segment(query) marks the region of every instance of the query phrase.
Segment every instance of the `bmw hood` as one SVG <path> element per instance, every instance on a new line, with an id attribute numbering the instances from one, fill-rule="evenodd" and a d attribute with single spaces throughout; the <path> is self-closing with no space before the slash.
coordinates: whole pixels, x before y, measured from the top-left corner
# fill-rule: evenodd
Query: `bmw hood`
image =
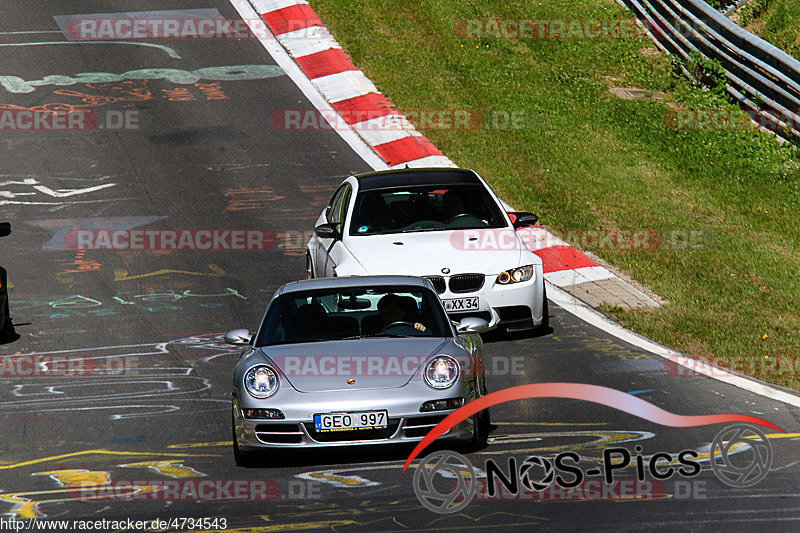
<path id="1" fill-rule="evenodd" d="M 525 256 L 524 264 L 533 264 L 539 259 L 527 249 L 512 229 L 507 229 L 483 230 L 461 230 L 366 236 L 350 236 L 346 245 L 351 253 L 369 274 L 404 275 L 426 276 L 433 275 L 451 275 L 463 273 L 481 273 L 492 276 L 510 268 L 518 266 Z"/>
<path id="2" fill-rule="evenodd" d="M 447 339 L 439 338 L 388 338 L 382 337 L 271 346 L 265 346 L 259 349 L 276 366 L 293 388 L 300 392 L 315 392 L 345 390 L 397 388 L 406 384 L 419 370 L 421 365 L 433 355 L 441 353 L 443 348 L 456 346 Z M 446 351 L 452 354 L 453 348 Z"/>

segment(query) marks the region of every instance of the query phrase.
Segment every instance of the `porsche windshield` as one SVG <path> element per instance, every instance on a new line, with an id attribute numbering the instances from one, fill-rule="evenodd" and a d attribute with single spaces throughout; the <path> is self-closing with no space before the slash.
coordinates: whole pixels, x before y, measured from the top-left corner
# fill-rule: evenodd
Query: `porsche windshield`
<path id="1" fill-rule="evenodd" d="M 507 222 L 500 208 L 485 188 L 480 184 L 439 186 L 431 185 L 371 190 L 360 192 L 357 197 L 350 226 L 350 236 L 462 229 L 502 228 L 507 226 Z"/>
<path id="2" fill-rule="evenodd" d="M 443 337 L 452 335 L 446 315 L 436 294 L 430 290 L 418 286 L 398 287 L 391 286 L 372 289 L 358 288 L 347 288 L 301 292 L 291 292 L 280 296 L 272 302 L 265 317 L 255 346 L 353 339 L 368 337 Z"/>

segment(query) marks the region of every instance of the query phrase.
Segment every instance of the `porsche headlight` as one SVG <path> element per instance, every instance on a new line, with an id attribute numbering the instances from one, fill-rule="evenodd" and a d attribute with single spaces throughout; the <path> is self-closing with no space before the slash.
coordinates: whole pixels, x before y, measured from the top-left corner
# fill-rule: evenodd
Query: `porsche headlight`
<path id="1" fill-rule="evenodd" d="M 460 370 L 458 362 L 452 357 L 445 355 L 439 355 L 430 360 L 425 368 L 424 375 L 425 380 L 428 385 L 435 389 L 445 389 L 453 385 L 459 376 Z"/>
<path id="2" fill-rule="evenodd" d="M 526 266 L 518 267 L 501 272 L 497 277 L 497 284 L 505 285 L 528 281 L 532 279 L 534 275 L 534 269 L 533 265 L 528 265 Z"/>
<path id="3" fill-rule="evenodd" d="M 270 367 L 266 365 L 256 365 L 247 370 L 244 376 L 244 386 L 248 393 L 255 398 L 262 399 L 266 398 L 274 394 L 278 388 L 278 377 L 276 372 Z"/>

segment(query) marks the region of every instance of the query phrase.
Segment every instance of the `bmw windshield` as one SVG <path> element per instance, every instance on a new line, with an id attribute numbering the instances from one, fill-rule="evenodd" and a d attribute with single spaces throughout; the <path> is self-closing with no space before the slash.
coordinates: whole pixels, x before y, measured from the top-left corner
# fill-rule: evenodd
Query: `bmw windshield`
<path id="1" fill-rule="evenodd" d="M 350 235 L 355 236 L 445 230 L 499 228 L 507 227 L 507 222 L 503 213 L 488 191 L 480 184 L 439 186 L 435 185 L 402 187 L 372 190 L 360 192 L 357 197 L 350 226 Z"/>

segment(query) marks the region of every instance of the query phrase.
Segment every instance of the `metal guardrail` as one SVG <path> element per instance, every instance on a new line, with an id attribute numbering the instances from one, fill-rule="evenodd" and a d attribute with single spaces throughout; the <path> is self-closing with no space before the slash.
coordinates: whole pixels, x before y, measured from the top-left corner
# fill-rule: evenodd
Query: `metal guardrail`
<path id="1" fill-rule="evenodd" d="M 723 66 L 727 80 L 727 89 L 750 113 L 756 122 L 785 140 L 800 144 L 800 61 L 766 41 L 735 24 L 702 0 L 618 0 L 634 12 L 639 20 L 645 25 L 653 39 L 665 50 L 691 62 L 691 53 L 698 53 L 708 59 L 715 59 Z"/>
<path id="2" fill-rule="evenodd" d="M 725 16 L 730 18 L 733 13 L 734 13 L 750 0 L 737 0 L 734 2 L 730 0 L 732 3 L 725 8 L 721 10 Z"/>

